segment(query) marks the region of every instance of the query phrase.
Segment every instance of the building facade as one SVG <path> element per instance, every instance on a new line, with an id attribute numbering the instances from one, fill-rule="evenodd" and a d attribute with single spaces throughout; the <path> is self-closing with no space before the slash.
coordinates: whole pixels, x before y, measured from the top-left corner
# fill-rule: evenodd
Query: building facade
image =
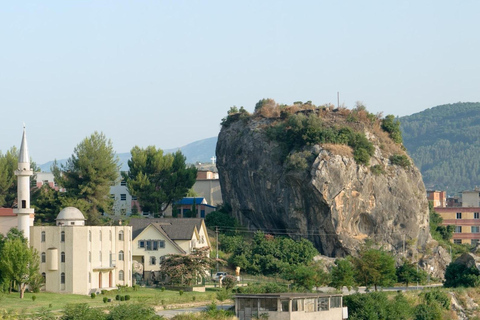
<path id="1" fill-rule="evenodd" d="M 480 240 L 480 207 L 445 207 L 447 208 L 436 207 L 435 210 L 443 219 L 443 225 L 451 225 L 455 227 L 452 242 L 459 244 L 467 244 L 476 245 Z"/>
<path id="2" fill-rule="evenodd" d="M 447 205 L 447 198 L 446 191 L 440 191 L 432 190 L 428 190 L 427 193 L 427 200 L 432 202 L 434 207 L 446 207 Z"/>

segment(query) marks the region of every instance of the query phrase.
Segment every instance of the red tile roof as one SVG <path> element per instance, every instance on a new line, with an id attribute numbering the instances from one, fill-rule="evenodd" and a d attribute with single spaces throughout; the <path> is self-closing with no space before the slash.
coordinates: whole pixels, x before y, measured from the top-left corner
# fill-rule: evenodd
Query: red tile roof
<path id="1" fill-rule="evenodd" d="M 13 213 L 13 209 L 11 208 L 0 208 L 0 216 L 15 216 L 17 215 Z"/>

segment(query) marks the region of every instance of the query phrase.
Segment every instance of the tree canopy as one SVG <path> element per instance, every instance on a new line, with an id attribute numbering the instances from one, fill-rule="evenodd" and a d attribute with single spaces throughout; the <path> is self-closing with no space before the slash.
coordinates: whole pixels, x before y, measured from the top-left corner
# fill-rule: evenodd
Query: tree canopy
<path id="1" fill-rule="evenodd" d="M 378 286 L 383 286 L 381 287 L 392 285 L 396 282 L 397 278 L 396 276 L 395 261 L 392 255 L 383 250 L 370 248 L 363 248 L 360 252 L 358 257 L 353 259 L 353 264 L 355 268 L 355 274 L 357 282 L 362 285 L 369 287 L 373 285 L 376 292 Z"/>
<path id="2" fill-rule="evenodd" d="M 64 201 L 77 207 L 84 213 L 89 224 L 99 224 L 100 213 L 105 212 L 111 212 L 113 203 L 110 197 L 110 186 L 119 178 L 119 170 L 118 159 L 115 154 L 111 140 L 107 139 L 103 133 L 94 132 L 91 136 L 86 138 L 75 147 L 74 152 L 65 165 L 59 167 L 55 161 L 52 168 L 57 184 L 66 189 L 65 198 L 69 198 Z"/>
<path id="3" fill-rule="evenodd" d="M 193 166 L 186 166 L 186 157 L 179 151 L 173 154 L 164 154 L 162 150 L 150 145 L 145 149 L 135 146 L 131 151 L 132 158 L 128 161 L 129 171 L 123 174 L 130 194 L 137 197 L 138 201 L 144 212 L 151 212 L 157 215 L 163 213 L 168 206 L 181 199 L 185 196 L 196 180 L 197 169 Z"/>
<path id="4" fill-rule="evenodd" d="M 13 207 L 13 205 L 17 196 L 17 179 L 14 172 L 17 168 L 18 160 L 18 153 L 17 148 L 13 147 L 3 155 L 0 151 L 0 207 Z"/>

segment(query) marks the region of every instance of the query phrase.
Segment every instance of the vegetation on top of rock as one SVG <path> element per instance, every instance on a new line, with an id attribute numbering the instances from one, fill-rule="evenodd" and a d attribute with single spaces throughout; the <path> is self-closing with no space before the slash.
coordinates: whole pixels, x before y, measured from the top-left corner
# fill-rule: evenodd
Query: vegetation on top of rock
<path id="1" fill-rule="evenodd" d="M 366 137 L 365 132 L 369 131 L 377 133 L 384 132 L 392 139 L 381 139 L 383 145 L 393 142 L 400 145 L 402 141 L 399 122 L 391 114 L 383 119 L 381 114 L 376 115 L 369 113 L 363 105 L 359 104 L 352 110 L 344 108 L 335 108 L 331 105 L 316 106 L 309 101 L 305 103 L 298 101 L 291 105 L 279 105 L 272 99 L 262 99 L 256 104 L 254 113 L 250 114 L 243 108 L 232 107 L 228 112 L 228 116 L 222 120 L 222 126 L 227 127 L 235 121 L 253 119 L 264 118 L 273 120 L 265 128 L 268 138 L 279 143 L 282 149 L 282 163 L 286 160 L 288 169 L 306 169 L 311 158 L 301 153 L 306 146 L 329 144 L 346 145 L 351 147 L 355 161 L 360 164 L 368 165 L 371 157 L 375 150 L 373 143 Z M 393 151 L 400 152 L 401 148 L 393 148 Z"/>
<path id="2" fill-rule="evenodd" d="M 428 189 L 447 190 L 449 194 L 471 189 L 480 184 L 480 167 L 477 162 L 480 155 L 480 103 L 459 103 L 437 106 L 412 115 L 399 118 L 405 147 L 422 174 L 425 185 Z"/>

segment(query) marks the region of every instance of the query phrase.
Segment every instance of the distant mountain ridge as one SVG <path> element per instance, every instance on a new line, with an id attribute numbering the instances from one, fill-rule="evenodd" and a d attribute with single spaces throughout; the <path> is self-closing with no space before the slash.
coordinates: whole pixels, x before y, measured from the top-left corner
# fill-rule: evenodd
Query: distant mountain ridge
<path id="1" fill-rule="evenodd" d="M 480 185 L 480 103 L 464 102 L 437 106 L 412 115 L 399 118 L 405 147 L 422 174 L 425 185 L 427 189 L 447 190 L 448 194 L 453 194 L 466 190 L 470 190 Z"/>
<path id="2" fill-rule="evenodd" d="M 202 163 L 211 162 L 211 158 L 215 155 L 215 150 L 217 141 L 217 137 L 213 137 L 205 139 L 196 141 L 188 144 L 182 147 L 171 149 L 165 149 L 164 152 L 167 153 L 171 153 L 175 152 L 179 150 L 185 155 L 187 159 L 187 163 L 196 164 L 194 163 L 200 162 Z M 128 161 L 131 157 L 131 155 L 128 151 L 127 153 L 118 153 L 117 155 L 119 158 L 119 162 L 121 166 L 121 171 L 128 171 Z M 50 168 L 53 164 L 54 161 L 50 161 L 39 166 L 42 172 L 50 172 Z M 60 164 L 65 164 L 67 161 L 67 159 L 60 159 L 56 161 Z"/>

